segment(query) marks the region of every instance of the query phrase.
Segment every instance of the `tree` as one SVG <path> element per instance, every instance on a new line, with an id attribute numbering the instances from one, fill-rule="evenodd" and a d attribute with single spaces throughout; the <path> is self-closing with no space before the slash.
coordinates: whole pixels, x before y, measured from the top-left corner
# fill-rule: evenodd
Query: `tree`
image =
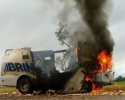
<path id="1" fill-rule="evenodd" d="M 121 76 L 119 76 L 114 80 L 117 82 L 121 81 L 125 81 L 125 78 Z"/>
<path id="2" fill-rule="evenodd" d="M 60 42 L 61 45 L 65 44 L 69 47 L 70 47 L 65 41 L 69 35 L 69 32 L 64 28 L 67 26 L 60 23 L 59 24 L 59 29 L 57 29 L 56 33 L 55 31 L 56 36 Z"/>
<path id="3" fill-rule="evenodd" d="M 66 70 L 65 65 L 67 60 L 69 59 L 71 50 L 69 49 L 71 49 L 70 45 L 65 42 L 65 40 L 69 37 L 69 33 L 66 29 L 66 26 L 68 25 L 64 25 L 60 23 L 59 24 L 59 29 L 57 29 L 55 33 L 57 38 L 58 38 L 59 41 L 61 45 L 65 45 L 64 44 L 68 46 L 70 48 L 68 49 L 67 50 L 65 53 L 64 52 L 62 56 L 57 56 L 56 59 L 56 64 L 62 65 L 61 66 L 61 68 L 63 71 Z"/>

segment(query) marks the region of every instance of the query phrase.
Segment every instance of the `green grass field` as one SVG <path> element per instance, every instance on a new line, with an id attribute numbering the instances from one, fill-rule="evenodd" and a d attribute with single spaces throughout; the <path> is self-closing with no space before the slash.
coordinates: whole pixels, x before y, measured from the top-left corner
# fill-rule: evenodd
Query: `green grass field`
<path id="1" fill-rule="evenodd" d="M 115 82 L 115 84 L 114 85 L 104 86 L 103 87 L 103 91 L 117 91 L 121 90 L 125 91 L 125 82 Z M 14 87 L 0 86 L 0 94 L 3 93 L 11 93 L 15 92 L 19 93 L 17 89 Z"/>

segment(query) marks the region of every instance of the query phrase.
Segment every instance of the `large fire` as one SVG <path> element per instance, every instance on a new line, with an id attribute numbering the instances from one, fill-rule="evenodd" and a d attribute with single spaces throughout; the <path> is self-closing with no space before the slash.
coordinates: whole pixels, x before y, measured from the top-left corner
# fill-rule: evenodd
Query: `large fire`
<path id="1" fill-rule="evenodd" d="M 100 68 L 97 70 L 89 70 L 89 73 L 93 73 L 104 72 L 110 68 L 111 68 L 112 64 L 113 64 L 112 61 L 111 55 L 109 55 L 105 50 L 103 51 L 98 55 L 97 60 L 99 64 Z M 86 81 L 88 81 L 92 82 L 92 92 L 101 92 L 102 90 L 102 86 L 100 85 L 94 84 L 92 81 L 91 77 L 88 75 L 86 75 Z"/>
<path id="2" fill-rule="evenodd" d="M 104 49 L 98 56 L 97 58 L 98 62 L 98 63 L 100 67 L 98 70 L 89 70 L 89 73 L 104 72 L 108 69 L 111 68 L 113 63 L 112 64 L 112 59 L 111 55 L 109 55 Z"/>
<path id="3" fill-rule="evenodd" d="M 104 72 L 105 71 L 112 66 L 112 60 L 111 55 L 107 54 L 107 52 L 105 50 L 101 52 L 98 56 L 98 61 L 100 65 L 101 68 L 99 72 Z"/>
<path id="4" fill-rule="evenodd" d="M 93 84 L 91 76 L 88 76 L 92 73 L 98 73 L 107 71 L 110 67 L 111 68 L 113 63 L 112 62 L 112 58 L 110 54 L 108 54 L 104 49 L 102 52 L 98 54 L 97 59 L 99 67 L 99 69 L 95 70 L 89 70 L 88 68 L 88 74 L 86 75 L 86 79 L 84 80 L 89 81 L 92 83 L 92 91 L 90 92 L 101 92 L 102 90 L 102 86 L 94 83 Z M 75 51 L 77 55 L 80 49 L 78 46 L 76 49 L 75 47 Z"/>

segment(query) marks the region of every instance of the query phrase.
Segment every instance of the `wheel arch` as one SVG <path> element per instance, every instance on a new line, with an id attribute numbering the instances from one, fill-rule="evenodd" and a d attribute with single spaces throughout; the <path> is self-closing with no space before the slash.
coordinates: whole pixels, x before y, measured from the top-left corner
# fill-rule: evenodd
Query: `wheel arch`
<path id="1" fill-rule="evenodd" d="M 18 84 L 18 83 L 20 79 L 24 78 L 28 78 L 31 82 L 32 85 L 35 85 L 33 79 L 34 78 L 32 78 L 28 75 L 21 75 L 17 80 L 16 85 L 16 89 Z"/>

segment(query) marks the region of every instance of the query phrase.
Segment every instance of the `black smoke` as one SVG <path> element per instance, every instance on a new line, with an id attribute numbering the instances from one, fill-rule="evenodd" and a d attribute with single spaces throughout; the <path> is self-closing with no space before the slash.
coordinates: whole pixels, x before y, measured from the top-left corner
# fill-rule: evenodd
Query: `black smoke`
<path id="1" fill-rule="evenodd" d="M 90 28 L 91 32 L 93 35 L 97 44 L 99 45 L 100 51 L 105 50 L 109 53 L 111 53 L 113 51 L 114 43 L 114 42 L 110 34 L 110 32 L 108 28 L 108 16 L 104 9 L 106 5 L 108 2 L 108 0 L 75 0 L 77 4 L 77 8 L 78 8 L 80 13 L 82 17 L 82 20 L 86 20 L 84 21 L 86 22 L 88 27 Z"/>

